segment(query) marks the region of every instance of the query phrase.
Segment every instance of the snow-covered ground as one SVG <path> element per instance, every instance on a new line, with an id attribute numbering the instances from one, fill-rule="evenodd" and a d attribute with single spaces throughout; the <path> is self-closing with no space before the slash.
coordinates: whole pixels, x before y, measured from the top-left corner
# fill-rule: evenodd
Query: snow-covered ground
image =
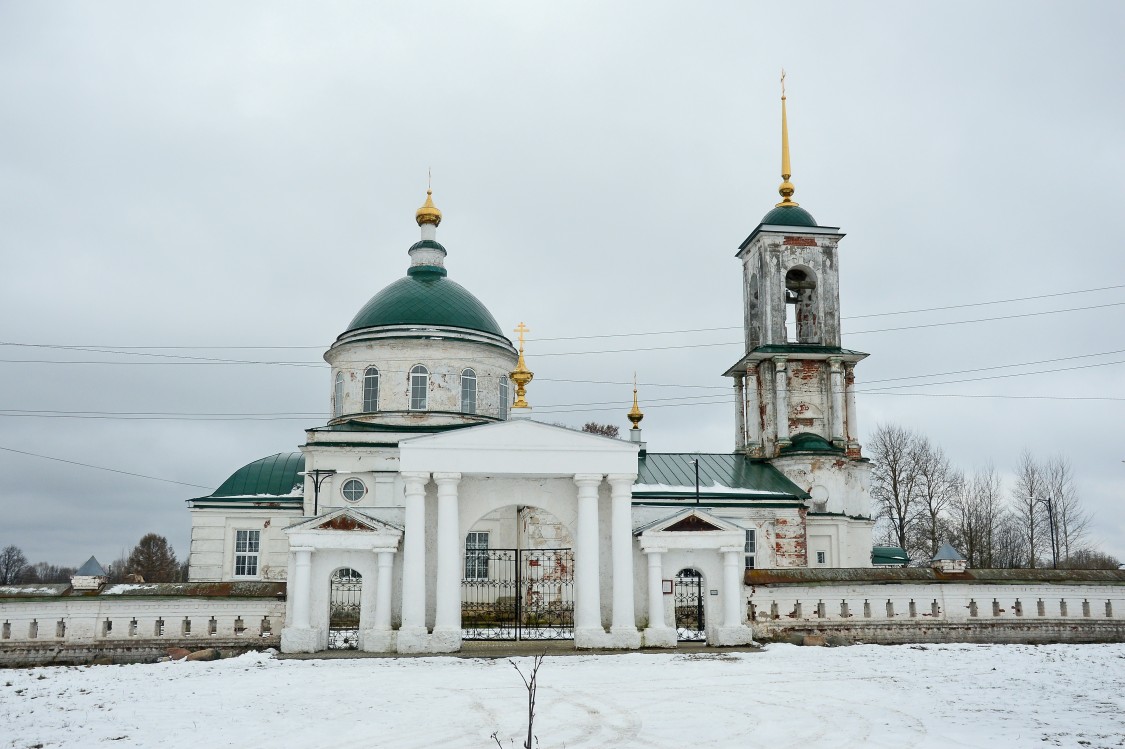
<path id="1" fill-rule="evenodd" d="M 1125 747 L 1125 645 L 1039 646 L 985 646 L 963 645 L 821 648 L 773 645 L 759 653 L 706 653 L 549 656 L 541 670 L 536 732 L 542 748 L 825 747 Z M 505 660 L 445 658 L 278 660 L 264 653 L 215 662 L 181 662 L 128 666 L 60 667 L 0 671 L 0 747 L 368 747 L 407 749 L 414 747 L 496 747 L 489 735 L 498 730 L 505 747 L 524 730 L 526 692 L 518 675 Z"/>

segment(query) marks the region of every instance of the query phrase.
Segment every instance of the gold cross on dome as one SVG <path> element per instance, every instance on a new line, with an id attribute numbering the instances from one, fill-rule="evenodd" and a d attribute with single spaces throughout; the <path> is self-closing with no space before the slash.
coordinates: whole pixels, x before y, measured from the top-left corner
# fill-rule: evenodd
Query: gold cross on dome
<path id="1" fill-rule="evenodd" d="M 525 334 L 531 332 L 524 322 L 521 321 L 513 332 L 517 333 L 520 349 L 522 351 L 524 347 L 525 338 Z"/>

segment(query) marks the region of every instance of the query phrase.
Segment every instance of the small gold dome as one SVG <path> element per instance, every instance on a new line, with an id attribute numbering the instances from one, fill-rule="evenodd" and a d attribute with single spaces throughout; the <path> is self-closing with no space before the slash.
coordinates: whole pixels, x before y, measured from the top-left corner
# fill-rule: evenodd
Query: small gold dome
<path id="1" fill-rule="evenodd" d="M 633 402 L 632 408 L 627 415 L 627 419 L 632 423 L 632 430 L 640 430 L 640 423 L 644 417 L 644 413 L 640 410 L 638 400 L 638 392 L 636 384 L 636 377 L 634 375 Z"/>
<path id="2" fill-rule="evenodd" d="M 418 225 L 429 224 L 433 224 L 436 228 L 440 223 L 442 218 L 442 214 L 440 210 L 436 208 L 432 200 L 432 190 L 428 189 L 426 201 L 423 206 L 416 211 L 416 220 Z"/>

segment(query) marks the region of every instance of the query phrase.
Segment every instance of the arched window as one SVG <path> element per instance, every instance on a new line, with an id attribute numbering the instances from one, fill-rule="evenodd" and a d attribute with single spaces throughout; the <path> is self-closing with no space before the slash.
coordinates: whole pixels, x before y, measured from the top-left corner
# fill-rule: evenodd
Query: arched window
<path id="1" fill-rule="evenodd" d="M 410 372 L 410 410 L 426 410 L 428 405 L 428 395 L 429 373 L 426 367 L 417 364 Z"/>
<path id="2" fill-rule="evenodd" d="M 475 371 L 469 367 L 461 372 L 461 413 L 472 414 L 476 414 L 477 388 L 477 383 Z"/>
<path id="3" fill-rule="evenodd" d="M 786 319 L 786 337 L 789 342 L 814 344 L 820 342 L 820 324 L 816 302 L 816 278 L 812 271 L 806 268 L 796 267 L 789 270 L 785 275 Z"/>
<path id="4" fill-rule="evenodd" d="M 375 367 L 368 367 L 365 371 L 364 375 L 363 396 L 363 412 L 374 412 L 378 410 L 379 387 L 379 370 Z"/>
<path id="5" fill-rule="evenodd" d="M 343 415 L 344 401 L 344 376 L 343 372 L 338 372 L 335 379 L 333 399 L 333 413 L 334 417 L 339 417 Z"/>
<path id="6" fill-rule="evenodd" d="M 510 402 L 510 395 L 508 377 L 502 375 L 499 382 L 499 418 L 504 421 L 508 418 Z"/>

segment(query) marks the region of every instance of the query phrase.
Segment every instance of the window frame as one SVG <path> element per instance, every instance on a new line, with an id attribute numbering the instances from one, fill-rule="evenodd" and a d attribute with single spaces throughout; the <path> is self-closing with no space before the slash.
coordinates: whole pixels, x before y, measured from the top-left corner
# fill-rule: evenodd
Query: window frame
<path id="1" fill-rule="evenodd" d="M 466 536 L 465 543 L 465 552 L 463 570 L 465 580 L 489 580 L 489 559 L 488 554 L 490 539 L 490 531 L 469 531 Z"/>
<path id="2" fill-rule="evenodd" d="M 428 396 L 430 377 L 429 370 L 424 365 L 418 364 L 410 369 L 409 378 L 410 393 L 409 400 L 409 411 L 428 411 Z"/>
<path id="3" fill-rule="evenodd" d="M 343 371 L 338 371 L 334 379 L 332 405 L 332 410 L 333 418 L 340 418 L 343 414 L 345 380 Z"/>
<path id="4" fill-rule="evenodd" d="M 816 565 L 827 565 L 827 551 L 821 550 L 817 550 L 815 553 Z"/>
<path id="5" fill-rule="evenodd" d="M 475 371 L 471 368 L 467 368 L 461 371 L 461 412 L 467 414 L 477 414 L 477 377 Z"/>
<path id="6" fill-rule="evenodd" d="M 745 529 L 744 540 L 744 569 L 756 569 L 756 529 Z"/>
<path id="7" fill-rule="evenodd" d="M 380 376 L 378 368 L 374 366 L 369 366 L 364 370 L 363 387 L 363 412 L 373 412 L 378 411 Z"/>
<path id="8" fill-rule="evenodd" d="M 509 411 L 511 399 L 508 379 L 505 375 L 501 375 L 498 386 L 499 410 L 499 418 L 502 420 L 507 420 L 509 416 Z"/>
<path id="9" fill-rule="evenodd" d="M 240 578 L 256 578 L 260 576 L 261 538 L 262 531 L 258 529 L 235 529 L 233 569 L 233 576 Z M 239 550 L 240 543 L 244 543 L 244 548 Z"/>
<path id="10" fill-rule="evenodd" d="M 368 491 L 366 484 L 360 479 L 353 477 L 349 477 L 340 485 L 340 493 L 344 500 L 351 504 L 357 503 L 367 495 Z M 362 491 L 358 497 L 352 498 L 348 496 L 348 487 L 353 484 L 358 484 Z"/>

